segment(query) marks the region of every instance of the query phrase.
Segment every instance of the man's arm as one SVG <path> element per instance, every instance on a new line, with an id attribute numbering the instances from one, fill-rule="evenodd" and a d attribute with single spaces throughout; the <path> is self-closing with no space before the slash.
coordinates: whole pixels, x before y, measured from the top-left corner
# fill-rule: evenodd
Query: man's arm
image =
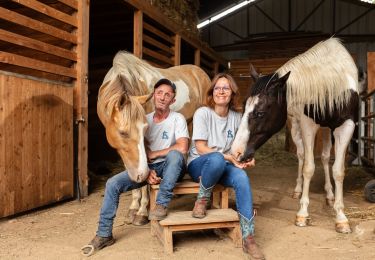
<path id="1" fill-rule="evenodd" d="M 152 151 L 148 149 L 147 150 L 147 157 L 150 161 L 160 157 L 165 157 L 168 153 L 169 151 L 176 150 L 180 152 L 185 155 L 187 153 L 188 149 L 188 138 L 184 137 L 183 137 L 176 139 L 176 143 L 168 148 L 160 150 Z"/>

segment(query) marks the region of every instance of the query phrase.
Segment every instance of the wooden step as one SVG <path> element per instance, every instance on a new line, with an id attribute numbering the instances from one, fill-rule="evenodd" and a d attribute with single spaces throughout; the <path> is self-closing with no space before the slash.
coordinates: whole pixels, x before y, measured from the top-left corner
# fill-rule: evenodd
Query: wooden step
<path id="1" fill-rule="evenodd" d="M 232 209 L 212 209 L 207 211 L 207 217 L 200 219 L 191 217 L 192 211 L 169 212 L 167 218 L 159 222 L 160 221 L 151 220 L 151 233 L 153 236 L 157 236 L 164 246 L 165 253 L 173 253 L 173 232 L 210 229 L 224 229 L 223 231 L 227 233 L 229 237 L 231 237 L 235 246 L 240 248 L 242 245 L 242 240 L 238 217 L 237 212 Z"/>

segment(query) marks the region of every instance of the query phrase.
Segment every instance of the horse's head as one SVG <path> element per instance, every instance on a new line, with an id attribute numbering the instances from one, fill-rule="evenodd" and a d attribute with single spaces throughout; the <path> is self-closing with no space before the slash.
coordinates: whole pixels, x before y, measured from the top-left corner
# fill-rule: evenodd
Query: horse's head
<path id="1" fill-rule="evenodd" d="M 290 72 L 280 78 L 275 74 L 260 77 L 253 69 L 251 74 L 255 83 L 254 84 L 251 89 L 250 95 L 245 99 L 242 119 L 234 141 L 231 150 L 232 155 L 239 161 L 245 161 L 253 158 L 256 150 L 267 141 L 270 137 L 281 129 L 285 123 L 287 118 L 286 89 L 286 82 L 289 76 Z"/>
<path id="2" fill-rule="evenodd" d="M 105 127 L 108 143 L 117 150 L 123 161 L 132 180 L 138 182 L 142 182 L 147 178 L 149 169 L 148 169 L 146 153 L 144 143 L 144 135 L 147 128 L 147 124 L 145 111 L 142 106 L 149 99 L 149 95 L 141 96 L 135 96 L 128 94 L 123 86 L 123 79 L 119 76 L 103 85 L 100 89 L 98 99 L 98 114 Z"/>

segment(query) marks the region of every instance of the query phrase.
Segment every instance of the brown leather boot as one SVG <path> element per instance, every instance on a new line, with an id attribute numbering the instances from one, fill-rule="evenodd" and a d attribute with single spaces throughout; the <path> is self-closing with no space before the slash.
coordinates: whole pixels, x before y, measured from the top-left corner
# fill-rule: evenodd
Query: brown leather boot
<path id="1" fill-rule="evenodd" d="M 265 257 L 256 243 L 254 237 L 250 235 L 248 235 L 243 241 L 243 251 L 246 253 L 250 255 L 251 259 L 262 260 L 266 259 L 265 258 Z"/>
<path id="2" fill-rule="evenodd" d="M 196 218 L 204 218 L 206 216 L 207 206 L 209 202 L 210 201 L 206 198 L 204 197 L 196 200 L 194 208 L 192 212 L 192 216 Z"/>

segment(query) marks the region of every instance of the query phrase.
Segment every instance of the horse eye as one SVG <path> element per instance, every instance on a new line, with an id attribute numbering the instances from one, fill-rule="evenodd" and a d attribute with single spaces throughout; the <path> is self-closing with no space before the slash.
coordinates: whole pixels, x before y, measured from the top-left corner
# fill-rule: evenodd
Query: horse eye
<path id="1" fill-rule="evenodd" d="M 256 117 L 260 118 L 264 116 L 265 114 L 265 112 L 261 111 L 256 113 Z"/>
<path id="2" fill-rule="evenodd" d="M 125 138 L 129 138 L 129 134 L 127 132 L 123 131 L 119 131 L 119 133 L 121 136 L 121 137 Z"/>

